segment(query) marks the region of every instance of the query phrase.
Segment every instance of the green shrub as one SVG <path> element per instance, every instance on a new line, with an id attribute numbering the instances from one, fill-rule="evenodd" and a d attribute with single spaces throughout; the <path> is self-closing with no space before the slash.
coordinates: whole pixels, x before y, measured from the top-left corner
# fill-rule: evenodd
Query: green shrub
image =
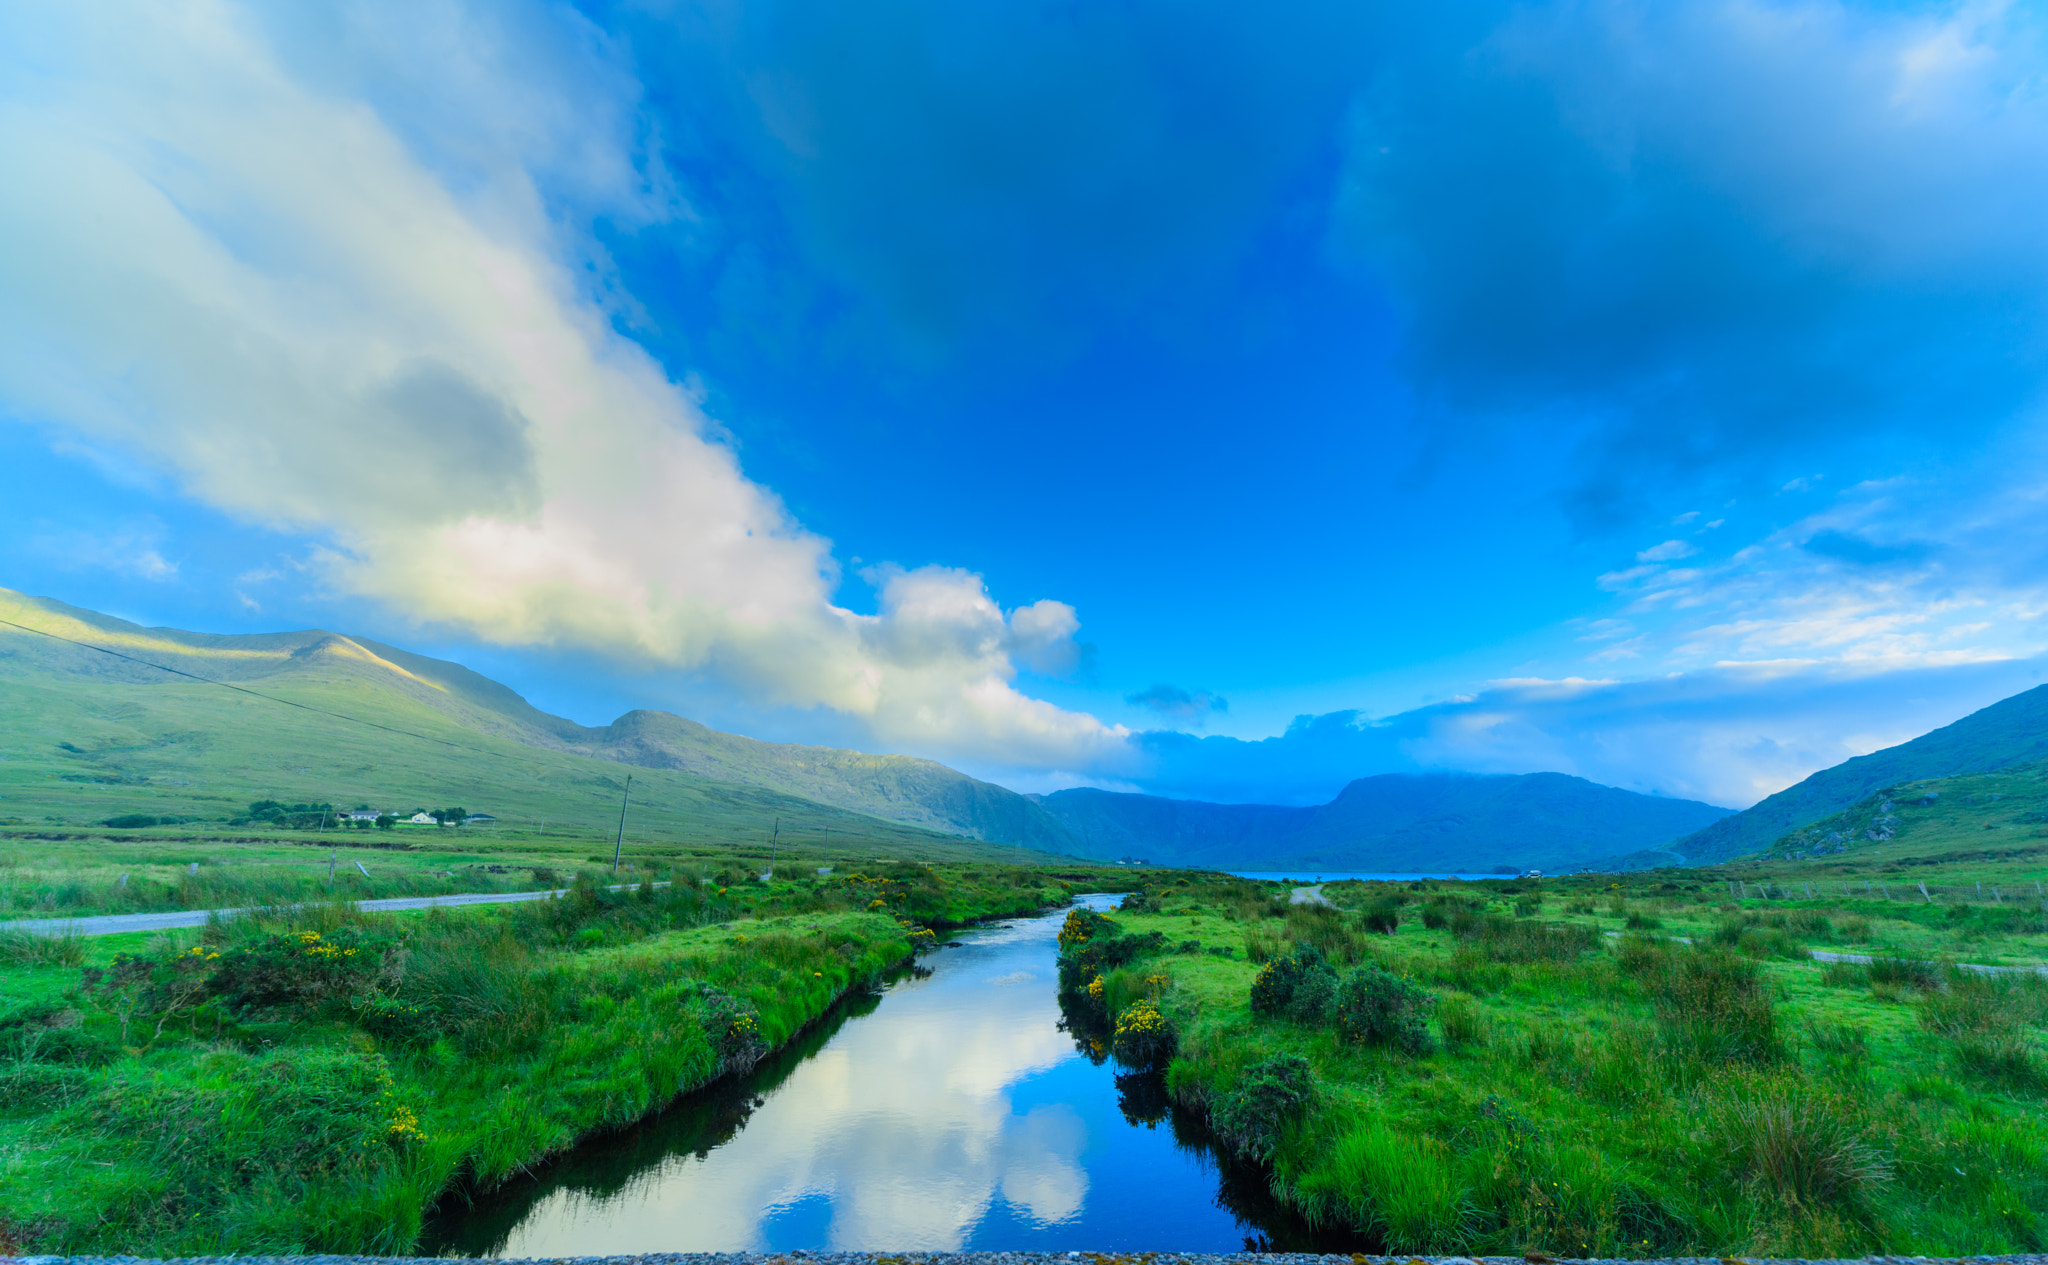
<path id="1" fill-rule="evenodd" d="M 1310 986 L 1303 1006 L 1315 1005 L 1314 999 L 1319 997 L 1325 1011 L 1335 990 L 1336 973 L 1319 949 L 1309 944 L 1296 943 L 1284 954 L 1269 960 L 1254 979 L 1250 992 L 1250 1007 L 1254 1015 L 1269 1017 L 1289 1016 L 1298 991 L 1302 989 L 1304 981 L 1315 980 Z M 1321 1017 L 1320 1012 L 1305 1015 L 1310 1021 Z"/>
<path id="2" fill-rule="evenodd" d="M 1210 1124 L 1218 1139 L 1236 1153 L 1261 1163 L 1270 1162 L 1282 1133 L 1303 1116 L 1316 1097 L 1316 1085 L 1306 1058 L 1289 1054 L 1267 1059 L 1249 1066 L 1230 1091 L 1212 1100 Z"/>
<path id="3" fill-rule="evenodd" d="M 1427 1054 L 1433 1046 L 1426 1021 L 1435 999 L 1427 991 L 1371 962 L 1346 974 L 1338 993 L 1336 1012 L 1338 1031 L 1347 1039 L 1368 1045 L 1392 1047 L 1410 1055 Z"/>

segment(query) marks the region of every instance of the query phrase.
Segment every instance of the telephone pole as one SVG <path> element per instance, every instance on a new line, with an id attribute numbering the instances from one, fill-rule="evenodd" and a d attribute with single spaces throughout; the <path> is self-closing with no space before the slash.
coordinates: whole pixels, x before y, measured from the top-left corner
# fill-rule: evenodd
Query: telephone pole
<path id="1" fill-rule="evenodd" d="M 615 876 L 619 868 L 623 842 L 623 833 L 630 796 L 630 788 L 632 776 L 628 774 L 622 798 L 622 804 L 614 860 L 612 870 Z"/>

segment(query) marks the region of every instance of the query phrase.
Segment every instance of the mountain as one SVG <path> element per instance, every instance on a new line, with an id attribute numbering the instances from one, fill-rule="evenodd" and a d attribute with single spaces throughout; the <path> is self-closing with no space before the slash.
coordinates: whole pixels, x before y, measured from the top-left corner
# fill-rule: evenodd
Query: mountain
<path id="1" fill-rule="evenodd" d="M 2048 758 L 2048 686 L 2040 686 L 1989 706 L 1921 737 L 1825 769 L 1737 814 L 1716 821 L 1673 845 L 1695 861 L 1708 862 L 1764 851 L 1789 832 L 1851 807 L 1881 790 L 1914 781 L 1987 773 Z"/>
<path id="2" fill-rule="evenodd" d="M 1067 842 L 1064 830 L 1028 799 L 928 761 L 752 741 L 658 712 L 632 712 L 609 727 L 586 727 L 539 710 L 508 688 L 463 667 L 374 641 L 320 630 L 248 635 L 215 635 L 144 626 L 0 588 L 0 825 L 77 826 L 132 812 L 217 824 L 258 799 L 401 807 L 456 803 L 512 822 L 600 834 L 616 820 L 627 764 L 636 765 L 628 830 L 684 840 L 768 842 L 775 832 L 898 855 L 1040 857 Z M 104 654 L 73 642 L 105 648 L 188 676 Z M 1036 850 L 1018 853 L 1012 840 L 1031 840 Z"/>
<path id="3" fill-rule="evenodd" d="M 1310 807 L 1217 804 L 1081 789 L 1058 792 L 1038 800 L 1074 836 L 1079 854 L 1098 859 L 1136 858 L 1155 863 L 1238 869 L 1474 871 L 1505 864 L 1558 871 L 1661 848 L 1730 811 L 1694 801 L 1647 796 L 1558 773 L 1501 776 L 1443 773 L 1378 775 L 1351 782 L 1331 803 Z"/>
<path id="4" fill-rule="evenodd" d="M 1724 811 L 1700 803 L 1647 797 L 1565 776 L 1387 775 L 1355 781 L 1329 804 L 1311 808 L 1215 804 L 1081 790 L 1026 797 L 925 759 L 747 739 L 660 711 L 636 710 L 595 728 L 541 711 L 508 687 L 463 667 L 367 638 L 317 630 L 222 636 L 154 627 L 0 589 L 0 619 L 190 674 L 185 677 L 0 624 L 0 824 L 80 825 L 129 812 L 220 822 L 254 799 L 399 807 L 456 804 L 500 817 L 599 834 L 615 818 L 626 770 L 635 768 L 630 823 L 655 838 L 767 842 L 777 831 L 905 855 L 972 854 L 975 839 L 1002 849 L 1231 868 L 1487 869 L 1500 864 L 1564 869 L 1663 847 Z"/>

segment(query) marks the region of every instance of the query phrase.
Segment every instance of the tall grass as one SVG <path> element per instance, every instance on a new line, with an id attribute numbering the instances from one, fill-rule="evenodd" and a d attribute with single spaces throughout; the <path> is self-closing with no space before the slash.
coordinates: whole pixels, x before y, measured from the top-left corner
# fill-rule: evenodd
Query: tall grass
<path id="1" fill-rule="evenodd" d="M 1891 1161 L 1866 1139 L 1847 1101 L 1802 1084 L 1772 1081 L 1718 1106 L 1715 1123 L 1721 1149 L 1745 1173 L 1789 1205 L 1860 1210 L 1875 1192 L 1893 1179 Z"/>
<path id="2" fill-rule="evenodd" d="M 1324 1144 L 1318 1165 L 1298 1183 L 1297 1200 L 1313 1222 L 1336 1222 L 1363 1229 L 1382 1251 L 1407 1255 L 1455 1252 L 1470 1240 L 1477 1220 L 1470 1189 L 1460 1182 L 1449 1150 L 1441 1141 L 1400 1132 L 1376 1116 L 1351 1124 L 1334 1141 Z"/>
<path id="3" fill-rule="evenodd" d="M 0 963 L 19 966 L 78 966 L 85 960 L 85 938 L 75 934 L 48 935 L 0 926 Z"/>
<path id="4" fill-rule="evenodd" d="M 1663 1044 L 1673 1057 L 1707 1070 L 1731 1063 L 1768 1064 L 1784 1058 L 1785 1051 L 1770 986 L 1755 962 L 1721 947 L 1692 947 L 1632 937 L 1625 941 L 1619 958 L 1623 973 L 1634 978 L 1651 1000 Z"/>

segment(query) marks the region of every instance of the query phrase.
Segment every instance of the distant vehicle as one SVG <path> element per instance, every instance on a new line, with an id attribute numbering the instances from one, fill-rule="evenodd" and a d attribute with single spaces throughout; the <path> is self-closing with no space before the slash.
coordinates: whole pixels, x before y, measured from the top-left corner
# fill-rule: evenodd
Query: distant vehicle
<path id="1" fill-rule="evenodd" d="M 1535 869 L 1530 869 L 1517 876 L 1522 879 L 1542 879 L 1544 876 L 1542 871 Z"/>

